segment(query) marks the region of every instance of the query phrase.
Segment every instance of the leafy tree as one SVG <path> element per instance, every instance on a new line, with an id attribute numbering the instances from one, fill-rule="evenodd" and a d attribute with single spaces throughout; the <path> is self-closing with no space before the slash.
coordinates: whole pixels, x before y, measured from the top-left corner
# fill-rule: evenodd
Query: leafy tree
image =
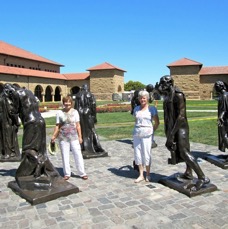
<path id="1" fill-rule="evenodd" d="M 145 87 L 145 85 L 138 81 L 133 81 L 132 80 L 128 81 L 125 85 L 124 83 L 124 90 L 127 91 L 142 89 L 146 88 Z"/>

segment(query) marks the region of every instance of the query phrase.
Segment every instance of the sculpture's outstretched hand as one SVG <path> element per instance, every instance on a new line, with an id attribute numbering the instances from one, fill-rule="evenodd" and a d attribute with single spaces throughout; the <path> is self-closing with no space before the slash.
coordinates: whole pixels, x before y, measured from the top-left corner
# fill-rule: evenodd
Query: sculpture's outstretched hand
<path id="1" fill-rule="evenodd" d="M 175 151 L 176 149 L 176 143 L 174 141 L 174 137 L 168 137 L 165 145 L 169 151 Z"/>

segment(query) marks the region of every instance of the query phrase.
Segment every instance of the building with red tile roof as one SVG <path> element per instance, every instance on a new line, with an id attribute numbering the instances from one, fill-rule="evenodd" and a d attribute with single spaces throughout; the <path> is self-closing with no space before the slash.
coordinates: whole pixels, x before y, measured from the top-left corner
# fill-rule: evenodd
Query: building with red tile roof
<path id="1" fill-rule="evenodd" d="M 121 71 L 126 72 L 126 71 L 115 66 L 110 64 L 110 63 L 105 62 L 99 65 L 97 65 L 86 70 L 89 70 L 87 71 L 100 70 L 105 70 L 110 69 L 114 70 L 116 69 Z"/>
<path id="2" fill-rule="evenodd" d="M 213 98 L 214 94 L 213 86 L 216 81 L 220 80 L 228 84 L 228 66 L 224 66 L 204 67 L 202 63 L 186 58 L 181 58 L 183 59 L 178 60 L 167 65 L 170 70 L 170 74 L 174 80 L 175 85 L 181 89 L 185 94 L 187 99 L 197 99 L 208 100 Z"/>
<path id="3" fill-rule="evenodd" d="M 181 59 L 171 63 L 168 65 L 167 65 L 168 67 L 181 66 L 192 66 L 197 65 L 202 66 L 202 64 L 193 60 L 191 60 L 187 58 L 183 58 Z"/>
<path id="4" fill-rule="evenodd" d="M 111 100 L 114 93 L 122 93 L 124 90 L 124 72 L 127 72 L 120 68 L 106 62 L 96 66 L 87 69 L 88 72 L 78 73 L 60 73 L 60 68 L 65 66 L 64 65 L 40 56 L 25 50 L 2 41 L 0 41 L 0 90 L 1 92 L 5 83 L 11 83 L 20 87 L 24 87 L 30 90 L 38 97 L 40 101 L 61 101 L 61 98 L 69 94 L 76 94 L 80 89 L 83 84 L 87 84 L 90 90 L 98 100 L 99 99 Z"/>

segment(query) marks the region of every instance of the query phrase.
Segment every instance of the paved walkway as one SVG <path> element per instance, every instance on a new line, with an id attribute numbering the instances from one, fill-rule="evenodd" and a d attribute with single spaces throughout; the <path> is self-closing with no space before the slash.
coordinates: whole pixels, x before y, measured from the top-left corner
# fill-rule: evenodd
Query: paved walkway
<path id="1" fill-rule="evenodd" d="M 51 111 L 43 112 L 41 114 L 43 118 L 55 117 L 57 112 L 59 111 L 57 110 L 49 110 Z"/>
<path id="2" fill-rule="evenodd" d="M 1 163 L 0 174 L 0 228 L 14 229 L 21 228 L 26 229 L 30 228 L 49 229 L 69 229 L 73 228 L 88 229 L 101 229 L 105 228 L 118 229 L 125 229 L 129 228 L 136 229 L 170 229 L 175 228 L 182 229 L 189 228 L 198 229 L 205 228 L 209 229 L 228 228 L 228 170 L 224 170 L 209 163 L 203 160 L 199 160 L 200 165 L 205 173 L 218 188 L 219 190 L 214 192 L 190 198 L 185 195 L 164 186 L 158 183 L 158 178 L 164 175 L 167 176 L 177 172 L 184 172 L 186 166 L 182 163 L 178 165 L 167 165 L 167 159 L 171 154 L 164 148 L 165 138 L 159 137 L 155 137 L 158 147 L 153 150 L 153 161 L 151 169 L 152 182 L 148 183 L 144 182 L 135 185 L 134 180 L 137 176 L 137 172 L 133 170 L 132 165 L 133 151 L 130 139 L 115 141 L 101 141 L 102 146 L 108 151 L 110 157 L 91 159 L 85 160 L 85 166 L 89 179 L 85 181 L 73 176 L 69 181 L 79 187 L 81 192 L 64 197 L 59 198 L 45 203 L 32 206 L 24 199 L 17 195 L 7 187 L 8 182 L 14 180 L 15 172 L 19 165 L 19 162 L 8 163 L 10 162 Z M 201 151 L 206 151 L 214 154 L 218 154 L 218 148 L 201 144 L 191 144 L 192 150 Z M 56 168 L 62 173 L 62 165 L 60 152 L 54 156 L 50 155 L 48 156 Z M 72 170 L 75 174 L 76 172 L 73 161 L 71 158 Z M 51 136 L 47 136 L 47 142 L 49 142 Z"/>

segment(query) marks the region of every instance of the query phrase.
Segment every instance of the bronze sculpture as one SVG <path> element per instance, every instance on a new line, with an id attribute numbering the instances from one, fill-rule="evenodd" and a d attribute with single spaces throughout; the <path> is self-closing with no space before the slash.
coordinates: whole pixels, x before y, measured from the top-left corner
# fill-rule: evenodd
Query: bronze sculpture
<path id="1" fill-rule="evenodd" d="M 228 147 L 228 86 L 225 82 L 221 81 L 216 81 L 214 85 L 214 89 L 218 96 L 218 105 L 217 109 L 218 117 L 218 148 L 221 152 L 225 152 Z M 215 165 L 219 166 L 219 167 L 224 169 L 228 169 L 228 155 L 213 155 L 209 154 L 203 158 Z"/>
<path id="2" fill-rule="evenodd" d="M 131 100 L 131 114 L 133 115 L 134 108 L 139 105 L 140 105 L 139 99 L 138 98 L 138 94 L 140 90 L 135 90 Z"/>
<path id="3" fill-rule="evenodd" d="M 217 81 L 214 86 L 215 91 L 217 92 L 219 97 L 218 102 L 218 141 L 219 145 L 218 146 L 220 151 L 225 152 L 225 148 L 226 150 L 228 147 L 228 89 L 227 85 L 223 82 L 221 81 Z M 227 155 L 226 161 L 228 162 L 228 157 Z"/>
<path id="4" fill-rule="evenodd" d="M 15 115 L 18 114 L 23 125 L 22 155 L 22 160 L 16 172 L 16 177 L 15 175 L 16 182 L 9 182 L 9 187 L 18 192 L 26 199 L 33 204 L 44 202 L 63 195 L 67 195 L 80 190 L 74 186 L 66 188 L 60 186 L 64 186 L 64 181 L 50 161 L 47 155 L 46 146 L 46 126 L 45 121 L 39 112 L 38 101 L 34 94 L 29 90 L 15 86 L 11 84 L 5 84 L 3 89 L 4 93 L 11 105 L 10 108 L 10 113 Z M 46 189 L 47 193 L 44 192 Z"/>
<path id="5" fill-rule="evenodd" d="M 189 194 L 191 197 L 191 192 L 196 192 L 206 187 L 206 186 L 210 181 L 204 174 L 198 163 L 196 158 L 192 154 L 190 150 L 189 135 L 189 127 L 187 119 L 186 110 L 186 101 L 184 93 L 177 88 L 174 84 L 172 77 L 170 75 L 161 77 L 159 84 L 157 85 L 157 89 L 164 98 L 163 104 L 164 114 L 164 126 L 165 132 L 167 139 L 165 145 L 170 152 L 172 157 L 169 163 L 176 164 L 184 161 L 186 164 L 186 171 L 182 174 L 178 174 L 177 179 L 191 181 L 185 188 L 189 190 Z M 193 171 L 196 173 L 198 178 L 197 178 L 196 182 L 193 182 L 194 178 L 192 172 Z"/>
<path id="6" fill-rule="evenodd" d="M 81 128 L 82 132 L 83 143 L 82 144 L 82 150 L 83 158 L 91 158 L 108 156 L 108 153 L 103 149 L 101 145 L 97 133 L 96 135 L 95 126 L 96 121 L 97 123 L 96 112 L 96 101 L 94 96 L 88 89 L 88 85 L 84 84 L 79 92 L 76 94 L 75 109 L 79 112 Z"/>
<path id="7" fill-rule="evenodd" d="M 12 161 L 20 161 L 21 159 L 20 151 L 18 141 L 17 134 L 19 126 L 20 126 L 18 114 L 14 113 L 13 105 L 4 93 L 1 93 L 0 98 L 0 160 L 1 162 Z"/>

